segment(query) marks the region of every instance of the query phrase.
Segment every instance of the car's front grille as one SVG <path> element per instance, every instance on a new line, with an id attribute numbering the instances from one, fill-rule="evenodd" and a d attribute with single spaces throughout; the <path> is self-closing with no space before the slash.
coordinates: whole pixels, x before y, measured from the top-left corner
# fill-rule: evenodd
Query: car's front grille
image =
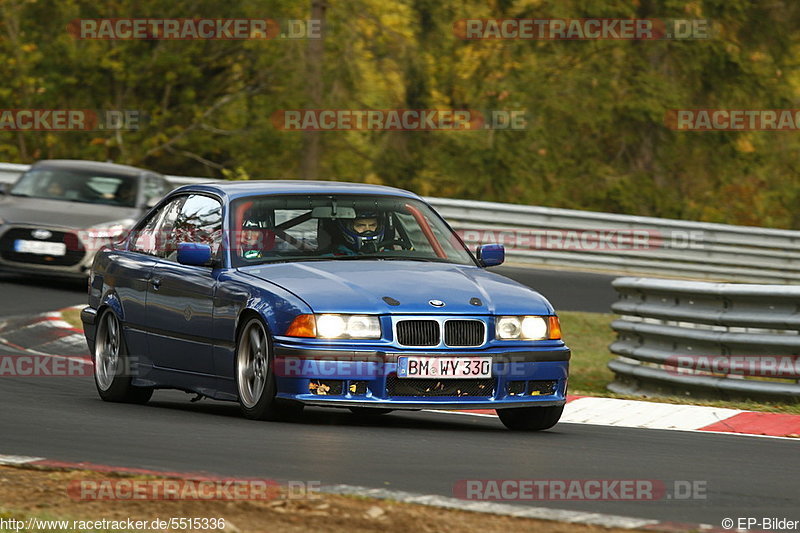
<path id="1" fill-rule="evenodd" d="M 439 346 L 443 335 L 445 345 L 449 347 L 477 347 L 483 345 L 485 341 L 485 325 L 483 321 L 475 319 L 448 319 L 443 321 L 427 319 L 408 319 L 398 321 L 396 325 L 397 341 L 402 346 L 425 347 Z M 442 323 L 444 331 L 442 332 Z"/>
<path id="2" fill-rule="evenodd" d="M 440 333 L 439 322 L 432 320 L 402 320 L 397 323 L 397 340 L 400 345 L 409 346 L 437 346 L 440 342 Z"/>
<path id="3" fill-rule="evenodd" d="M 5 232 L 0 240 L 0 257 L 6 261 L 53 266 L 72 266 L 78 263 L 84 258 L 86 251 L 75 233 L 50 230 L 51 235 L 44 239 L 38 239 L 31 234 L 41 228 L 11 228 Z M 55 243 L 65 243 L 67 252 L 63 255 L 52 255 L 18 252 L 14 249 L 16 240 L 25 240 Z"/>
<path id="4" fill-rule="evenodd" d="M 476 320 L 449 320 L 445 322 L 445 345 L 453 347 L 458 347 L 479 346 L 483 344 L 484 340 L 485 325 L 482 321 Z"/>
<path id="5" fill-rule="evenodd" d="M 490 397 L 494 395 L 494 379 L 488 379 L 404 379 L 398 378 L 395 373 L 387 377 L 387 394 L 391 397 L 410 397 L 414 396 L 423 397 L 439 396 L 458 397 L 470 396 L 475 397 Z"/>

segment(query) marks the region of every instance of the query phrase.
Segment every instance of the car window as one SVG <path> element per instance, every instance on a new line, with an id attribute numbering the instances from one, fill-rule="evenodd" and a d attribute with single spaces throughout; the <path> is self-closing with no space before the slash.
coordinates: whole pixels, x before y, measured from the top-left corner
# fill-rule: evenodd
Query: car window
<path id="1" fill-rule="evenodd" d="M 430 243 L 426 238 L 419 226 L 412 215 L 408 213 L 397 213 L 395 216 L 399 226 L 404 230 L 414 249 L 428 253 L 432 253 L 433 249 Z"/>
<path id="2" fill-rule="evenodd" d="M 219 255 L 222 239 L 222 206 L 219 201 L 208 196 L 194 194 L 188 197 L 179 210 L 172 229 L 166 240 L 163 258 L 177 263 L 177 244 L 184 242 L 210 244 L 213 257 Z"/>
<path id="3" fill-rule="evenodd" d="M 271 195 L 240 198 L 232 203 L 230 223 L 236 237 L 232 255 L 234 267 L 274 261 L 333 260 L 387 260 L 396 259 L 444 262 L 474 265 L 472 257 L 452 231 L 425 202 L 409 198 L 390 196 L 313 194 L 309 195 Z"/>
<path id="4" fill-rule="evenodd" d="M 297 220 L 307 212 L 306 210 L 276 209 L 274 214 L 276 226 L 286 225 L 285 235 L 277 239 L 276 250 L 289 250 L 296 249 L 299 244 L 304 248 L 309 249 L 317 248 L 318 220 L 311 218 L 305 221 L 294 224 L 290 223 Z"/>
<path id="5" fill-rule="evenodd" d="M 9 192 L 13 195 L 46 199 L 50 199 L 86 203 L 95 203 L 131 207 L 135 207 L 138 191 L 136 178 L 127 176 L 113 176 L 83 172 L 75 172 L 58 169 L 32 169 L 22 175 Z"/>
<path id="6" fill-rule="evenodd" d="M 144 179 L 143 187 L 144 203 L 152 205 L 151 202 L 159 199 L 168 193 L 171 189 L 170 185 L 164 179 L 152 174 L 147 174 Z"/>
<path id="7" fill-rule="evenodd" d="M 134 232 L 130 250 L 158 257 L 164 257 L 166 254 L 166 247 L 167 237 L 171 234 L 179 213 L 187 198 L 186 196 L 181 196 L 166 204 L 151 215 L 145 223 L 139 230 Z"/>

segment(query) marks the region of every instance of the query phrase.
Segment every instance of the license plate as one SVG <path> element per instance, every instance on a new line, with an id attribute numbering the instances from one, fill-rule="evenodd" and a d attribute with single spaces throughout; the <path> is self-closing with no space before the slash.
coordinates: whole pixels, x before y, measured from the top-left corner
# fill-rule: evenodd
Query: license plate
<path id="1" fill-rule="evenodd" d="M 400 356 L 398 359 L 397 378 L 426 378 L 449 379 L 478 378 L 486 378 L 491 377 L 491 357 L 428 357 Z"/>
<path id="2" fill-rule="evenodd" d="M 62 256 L 66 254 L 66 244 L 64 243 L 21 240 L 15 240 L 14 250 L 19 253 L 24 253 L 55 256 Z"/>

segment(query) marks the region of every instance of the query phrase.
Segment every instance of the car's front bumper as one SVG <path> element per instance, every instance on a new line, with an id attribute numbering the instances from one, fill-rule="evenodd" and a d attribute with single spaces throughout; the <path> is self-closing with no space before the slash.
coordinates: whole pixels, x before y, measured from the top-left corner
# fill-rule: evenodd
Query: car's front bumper
<path id="1" fill-rule="evenodd" d="M 76 231 L 70 228 L 27 224 L 23 225 L 5 224 L 0 227 L 0 271 L 24 275 L 53 276 L 61 278 L 84 279 L 88 276 L 94 256 L 80 239 Z M 42 242 L 65 242 L 65 238 L 69 239 L 68 252 L 62 256 L 53 256 L 16 252 L 14 248 L 15 241 L 19 239 L 31 240 L 36 238 L 28 235 L 38 230 L 46 231 L 52 235 Z"/>
<path id="2" fill-rule="evenodd" d="M 556 406 L 565 404 L 570 352 L 567 347 L 546 349 L 457 351 L 428 352 L 395 350 L 344 350 L 301 348 L 276 343 L 274 367 L 279 398 L 301 402 L 305 404 L 335 407 L 367 407 L 401 409 L 496 409 L 541 406 Z M 485 379 L 429 379 L 421 380 L 397 377 L 397 358 L 404 355 L 441 356 L 488 356 L 492 358 L 492 377 Z"/>

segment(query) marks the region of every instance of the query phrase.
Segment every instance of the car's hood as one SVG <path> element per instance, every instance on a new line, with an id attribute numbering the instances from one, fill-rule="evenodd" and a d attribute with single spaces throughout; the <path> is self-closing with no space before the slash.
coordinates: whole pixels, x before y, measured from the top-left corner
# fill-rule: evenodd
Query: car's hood
<path id="1" fill-rule="evenodd" d="M 100 224 L 129 218 L 138 219 L 141 215 L 139 209 L 107 205 L 73 202 L 68 201 L 10 196 L 0 196 L 0 216 L 6 223 L 38 225 L 84 229 Z"/>
<path id="2" fill-rule="evenodd" d="M 333 260 L 329 261 L 282 263 L 241 268 L 241 271 L 285 288 L 306 301 L 315 312 L 376 313 L 528 314 L 552 314 L 553 310 L 545 298 L 533 290 L 507 278 L 480 268 L 441 263 L 411 261 Z M 436 307 L 430 304 L 431 299 L 444 302 L 444 307 Z M 400 305 L 390 305 L 385 299 L 395 299 Z"/>

